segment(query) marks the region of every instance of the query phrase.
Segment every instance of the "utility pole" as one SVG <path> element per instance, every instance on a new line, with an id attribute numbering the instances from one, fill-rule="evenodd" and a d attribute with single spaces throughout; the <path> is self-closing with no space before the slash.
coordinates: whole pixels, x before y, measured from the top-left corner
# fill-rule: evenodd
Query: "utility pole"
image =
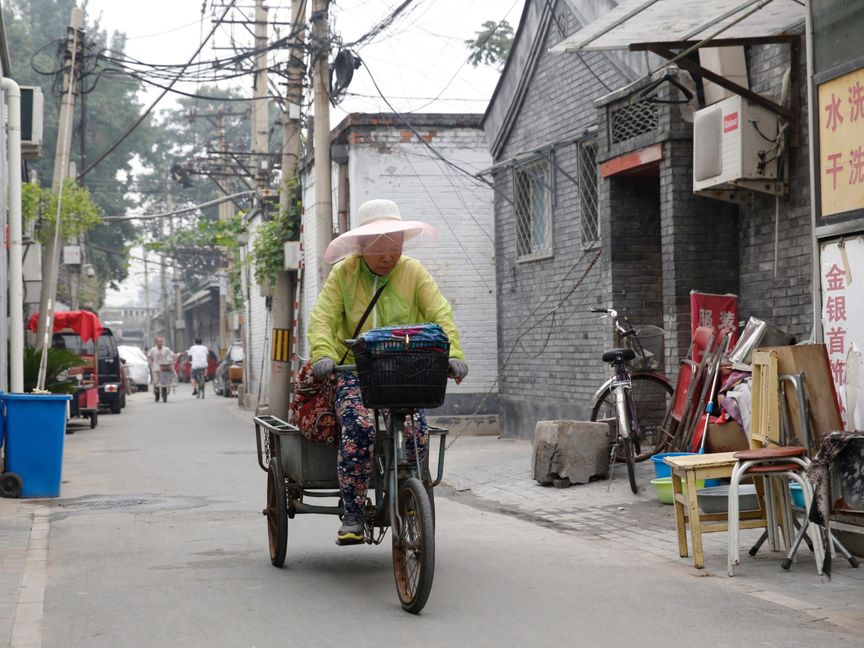
<path id="1" fill-rule="evenodd" d="M 70 24 L 67 33 L 67 42 L 64 60 L 64 71 L 58 123 L 58 130 L 52 182 L 52 191 L 61 198 L 57 204 L 62 206 L 62 194 L 63 182 L 67 176 L 71 152 L 71 140 L 76 89 L 76 72 L 79 50 L 84 38 L 83 29 L 84 12 L 76 6 L 72 10 Z M 42 261 L 42 282 L 40 300 L 39 320 L 36 339 L 37 348 L 42 349 L 50 346 L 59 270 L 59 255 L 61 244 L 61 231 L 60 212 L 56 216 L 54 231 L 43 248 Z M 44 377 L 47 355 L 43 353 L 39 371 L 38 388 L 44 388 Z M 58 212 L 62 211 L 58 205 Z"/>
<path id="2" fill-rule="evenodd" d="M 227 297 L 230 291 L 230 278 L 229 274 L 231 259 L 227 267 L 223 269 L 223 276 L 220 277 L 219 296 L 220 358 L 229 349 L 229 328 L 227 314 Z M 227 145 L 225 136 L 223 111 L 220 107 L 218 119 L 220 138 L 220 149 L 222 153 L 220 159 L 224 161 L 227 155 Z M 218 207 L 218 217 L 220 221 L 228 220 L 231 215 L 231 205 L 229 201 L 222 201 Z M 229 188 L 230 186 L 229 179 L 226 172 L 224 184 L 220 185 L 220 193 L 225 196 L 230 194 Z M 227 171 L 223 162 L 220 170 Z"/>
<path id="3" fill-rule="evenodd" d="M 269 192 L 270 167 L 269 152 L 269 117 L 267 48 L 268 42 L 268 11 L 264 4 L 264 0 L 255 0 L 254 28 L 255 69 L 251 115 L 251 137 L 254 180 L 258 196 L 259 216 L 262 222 L 268 219 L 267 208 L 269 204 L 263 199 Z M 245 264 L 245 253 L 241 250 L 241 272 L 244 297 L 244 317 L 241 326 L 241 338 L 244 352 L 243 373 L 243 391 L 240 402 L 246 406 L 253 373 L 253 363 L 257 366 L 257 359 L 252 357 L 248 337 L 251 331 L 251 310 L 248 297 L 250 287 L 247 273 L 242 268 Z"/>
<path id="4" fill-rule="evenodd" d="M 164 336 L 168 347 L 174 348 L 174 342 L 172 338 L 172 334 L 173 330 L 171 326 L 169 311 L 170 311 L 168 295 L 166 265 L 166 256 L 163 252 L 160 256 L 160 299 L 162 310 L 162 315 L 165 326 Z"/>
<path id="5" fill-rule="evenodd" d="M 312 26 L 312 41 L 314 100 L 314 143 L 315 193 L 315 246 L 317 266 L 317 287 L 322 288 L 329 271 L 329 265 L 324 262 L 324 253 L 332 237 L 332 191 L 329 112 L 329 49 L 328 10 L 329 0 L 313 0 L 311 20 Z"/>
<path id="6" fill-rule="evenodd" d="M 269 186 L 269 159 L 267 155 L 269 151 L 269 112 L 267 64 L 267 55 L 268 35 L 267 31 L 268 11 L 264 4 L 264 0 L 255 0 L 255 49 L 257 53 L 255 60 L 255 69 L 252 112 L 252 146 L 255 174 L 254 180 L 259 191 L 266 191 Z"/>
<path id="7" fill-rule="evenodd" d="M 178 270 L 178 263 L 176 257 L 172 261 L 172 281 L 174 296 L 172 314 L 172 320 L 173 340 L 175 347 L 172 347 L 175 352 L 179 352 L 179 349 L 185 347 L 185 343 L 182 339 L 181 328 L 178 324 L 182 319 L 182 290 L 180 281 L 177 274 Z M 175 230 L 174 217 L 169 218 L 169 236 L 173 243 Z M 168 211 L 173 210 L 173 201 L 169 192 Z"/>
<path id="8" fill-rule="evenodd" d="M 64 260 L 65 272 L 69 279 L 70 295 L 70 306 L 71 310 L 79 310 L 79 292 L 81 285 L 81 265 L 83 262 L 83 248 L 80 237 L 77 237 L 70 243 L 78 248 L 79 252 L 78 263 L 67 263 L 64 255 Z M 69 165 L 68 176 L 73 178 L 77 177 L 77 166 L 74 161 L 70 161 Z"/>
<path id="9" fill-rule="evenodd" d="M 145 319 L 145 351 L 150 349 L 152 343 L 151 340 L 151 318 L 149 298 L 149 294 L 150 290 L 149 286 L 148 259 L 149 252 L 144 247 L 144 297 Z"/>
<path id="10" fill-rule="evenodd" d="M 290 29 L 293 37 L 290 42 L 287 72 L 286 109 L 282 117 L 283 131 L 281 165 L 281 189 L 279 199 L 279 217 L 285 219 L 293 206 L 297 189 L 295 183 L 301 147 L 300 109 L 305 71 L 304 55 L 305 45 L 305 16 L 301 13 L 305 8 L 306 0 L 292 0 Z M 294 337 L 293 325 L 297 298 L 297 272 L 282 271 L 278 275 L 272 298 L 271 312 L 273 325 L 272 336 L 271 370 L 268 401 L 271 414 L 283 420 L 288 419 L 290 389 L 293 377 L 291 370 L 293 357 L 296 352 L 297 341 Z M 277 338 L 287 341 L 285 348 L 276 345 Z"/>

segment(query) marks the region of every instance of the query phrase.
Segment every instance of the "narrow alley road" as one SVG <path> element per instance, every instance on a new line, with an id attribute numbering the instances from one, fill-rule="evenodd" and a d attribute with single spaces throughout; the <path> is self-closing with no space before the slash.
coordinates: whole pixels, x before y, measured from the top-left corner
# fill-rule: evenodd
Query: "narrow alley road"
<path id="1" fill-rule="evenodd" d="M 203 401 L 192 399 L 190 386 L 182 384 L 166 404 L 154 404 L 151 394 L 134 394 L 122 415 L 102 417 L 95 431 L 82 426 L 66 438 L 62 499 L 34 502 L 36 516 L 50 523 L 41 635 L 43 648 L 255 647 L 474 646 L 711 646 L 834 646 L 861 645 L 833 627 L 791 610 L 746 596 L 691 573 L 616 551 L 603 541 L 590 541 L 438 496 L 437 571 L 429 603 L 420 617 L 402 612 L 394 589 L 388 541 L 377 547 L 336 547 L 333 540 L 338 523 L 335 517 L 301 516 L 290 522 L 287 566 L 276 570 L 269 561 L 263 508 L 266 476 L 257 466 L 251 416 L 232 401 L 211 394 Z"/>

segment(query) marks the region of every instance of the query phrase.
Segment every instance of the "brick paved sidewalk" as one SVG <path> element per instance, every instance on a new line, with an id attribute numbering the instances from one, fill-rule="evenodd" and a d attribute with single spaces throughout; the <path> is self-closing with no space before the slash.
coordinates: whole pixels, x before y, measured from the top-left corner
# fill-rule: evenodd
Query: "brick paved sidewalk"
<path id="1" fill-rule="evenodd" d="M 456 439 L 446 452 L 444 479 L 445 492 L 456 500 L 469 505 L 519 516 L 585 540 L 611 543 L 620 547 L 622 560 L 646 560 L 667 565 L 683 574 L 698 577 L 715 576 L 717 584 L 805 612 L 815 619 L 823 619 L 864 637 L 864 568 L 852 569 L 841 557 L 835 560 L 831 582 L 817 574 L 812 554 L 804 547 L 799 553 L 800 559 L 788 572 L 781 569 L 782 554 L 770 552 L 766 543 L 756 557 L 750 557 L 746 551 L 760 535 L 760 530 L 744 530 L 741 534 L 741 563 L 732 579 L 726 575 L 727 533 L 711 533 L 703 536 L 706 569 L 698 570 L 692 566 L 692 557 L 679 558 L 673 506 L 659 504 L 649 482 L 655 475 L 651 461 L 637 465 L 638 494 L 631 493 L 624 466 L 616 466 L 614 478 L 561 489 L 542 486 L 531 479 L 531 445 L 529 441 L 483 436 Z"/>

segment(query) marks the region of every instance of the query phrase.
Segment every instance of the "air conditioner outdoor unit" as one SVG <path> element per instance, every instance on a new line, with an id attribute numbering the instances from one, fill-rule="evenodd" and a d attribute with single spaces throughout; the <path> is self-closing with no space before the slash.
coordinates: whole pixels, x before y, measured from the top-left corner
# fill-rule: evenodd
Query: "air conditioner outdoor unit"
<path id="1" fill-rule="evenodd" d="M 33 159 L 41 157 L 42 153 L 43 133 L 43 95 L 40 87 L 21 86 L 21 135 L 22 157 L 26 159 Z"/>
<path id="2" fill-rule="evenodd" d="M 693 191 L 699 193 L 706 193 L 724 199 L 722 192 L 757 191 L 775 194 L 784 190 L 777 180 L 777 153 L 780 135 L 778 116 L 770 111 L 750 102 L 738 94 L 699 111 L 694 114 L 693 175 Z"/>

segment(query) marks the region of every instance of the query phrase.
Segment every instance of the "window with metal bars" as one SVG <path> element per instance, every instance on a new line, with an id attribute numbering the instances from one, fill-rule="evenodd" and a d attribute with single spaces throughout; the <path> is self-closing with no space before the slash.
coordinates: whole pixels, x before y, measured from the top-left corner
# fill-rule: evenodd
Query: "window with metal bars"
<path id="1" fill-rule="evenodd" d="M 517 245 L 517 259 L 524 260 L 546 257 L 552 255 L 552 208 L 553 202 L 552 189 L 551 166 L 548 158 L 536 158 L 527 162 L 517 164 L 514 168 L 514 199 L 516 215 Z"/>
<path id="2" fill-rule="evenodd" d="M 586 248 L 595 247 L 600 241 L 600 234 L 598 204 L 598 184 L 597 145 L 595 140 L 586 140 L 578 143 L 579 177 L 579 191 L 581 212 L 581 236 L 582 246 Z"/>

